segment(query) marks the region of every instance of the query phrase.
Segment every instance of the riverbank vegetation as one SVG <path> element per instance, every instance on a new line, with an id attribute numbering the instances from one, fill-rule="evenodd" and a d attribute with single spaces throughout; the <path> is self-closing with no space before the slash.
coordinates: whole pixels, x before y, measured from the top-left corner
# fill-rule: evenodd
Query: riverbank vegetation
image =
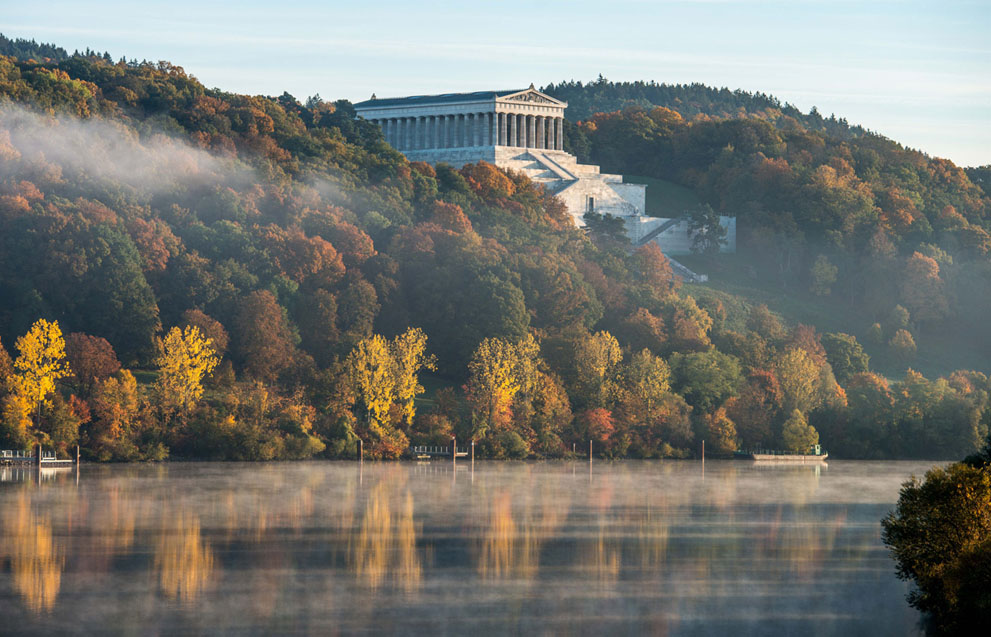
<path id="1" fill-rule="evenodd" d="M 577 230 L 560 202 L 526 177 L 483 163 L 454 168 L 408 162 L 344 101 L 239 95 L 205 87 L 180 67 L 83 54 L 49 59 L 0 56 L 0 402 L 0 447 L 25 447 L 38 442 L 64 450 L 79 443 L 89 459 L 128 460 L 179 457 L 258 459 L 355 456 L 361 439 L 367 457 L 398 458 L 410 445 L 475 440 L 481 457 L 563 456 L 593 440 L 597 453 L 612 457 L 678 457 L 694 454 L 703 438 L 709 449 L 804 447 L 815 439 L 841 457 L 959 457 L 974 450 L 988 429 L 990 383 L 980 371 L 957 371 L 933 380 L 911 371 L 896 379 L 873 373 L 860 324 L 821 331 L 810 325 L 786 322 L 759 302 L 733 294 L 714 295 L 684 288 L 655 244 L 633 250 L 608 221 Z M 877 250 L 856 277 L 864 298 L 877 297 L 877 334 L 911 364 L 909 339 L 956 308 L 948 263 L 984 264 L 979 239 L 987 224 L 989 198 L 949 161 L 927 160 L 915 174 L 943 167 L 924 198 L 911 197 L 913 220 L 957 220 L 938 231 L 959 239 L 959 249 L 896 225 L 830 152 L 818 152 L 814 131 L 802 169 L 817 187 L 804 211 L 829 210 L 827 217 L 745 217 L 755 230 L 740 241 L 791 269 L 810 258 L 821 293 L 846 299 L 851 270 L 831 252 L 812 255 L 791 239 L 766 244 L 772 225 Z M 776 133 L 758 121 L 671 122 L 688 144 L 673 155 L 729 156 L 727 166 L 765 165 Z M 51 344 L 56 366 L 44 391 L 36 391 L 29 375 L 38 339 Z M 696 189 L 707 202 L 714 192 L 756 187 L 759 180 L 746 170 Z M 659 165 L 669 162 L 662 144 L 640 149 Z M 889 169 L 889 157 L 879 153 L 874 164 L 880 175 Z M 789 189 L 797 206 L 808 183 Z M 617 145 L 623 137 L 624 114 L 617 114 Z M 743 143 L 755 131 L 772 141 Z"/>
<path id="2" fill-rule="evenodd" d="M 981 451 L 945 468 L 936 467 L 927 472 L 923 481 L 914 478 L 903 486 L 896 510 L 883 520 L 883 537 L 897 563 L 899 577 L 915 583 L 915 589 L 909 596 L 910 603 L 925 614 L 927 633 L 939 635 L 979 634 L 991 620 L 991 436 Z"/>

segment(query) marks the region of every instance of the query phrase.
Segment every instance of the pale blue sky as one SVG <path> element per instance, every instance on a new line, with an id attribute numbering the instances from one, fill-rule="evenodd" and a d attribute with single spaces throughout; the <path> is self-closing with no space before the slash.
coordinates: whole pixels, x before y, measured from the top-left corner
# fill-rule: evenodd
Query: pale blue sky
<path id="1" fill-rule="evenodd" d="M 217 2 L 201 0 L 94 2 L 42 0 L 34 3 L 4 1 L 0 29 L 6 35 L 56 43 L 70 50 L 87 46 L 120 57 L 171 60 L 209 85 L 230 91 L 274 95 L 287 91 L 302 99 L 317 92 L 326 99 L 366 100 L 373 92 L 380 96 L 522 87 L 570 79 L 590 80 L 601 74 L 612 80 L 652 80 L 671 83 L 695 82 L 774 94 L 806 111 L 813 106 L 865 126 L 912 147 L 968 165 L 991 164 L 991 0 L 599 0 L 417 2 L 385 0 L 367 3 L 305 0 Z"/>

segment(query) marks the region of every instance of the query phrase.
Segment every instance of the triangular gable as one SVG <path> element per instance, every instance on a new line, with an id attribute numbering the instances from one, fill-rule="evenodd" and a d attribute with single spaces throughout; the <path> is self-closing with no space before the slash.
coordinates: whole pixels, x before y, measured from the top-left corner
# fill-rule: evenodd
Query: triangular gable
<path id="1" fill-rule="evenodd" d="M 567 108 L 567 103 L 556 99 L 535 89 L 532 84 L 530 88 L 514 93 L 501 96 L 496 99 L 497 102 L 525 103 L 551 105 L 563 108 Z"/>

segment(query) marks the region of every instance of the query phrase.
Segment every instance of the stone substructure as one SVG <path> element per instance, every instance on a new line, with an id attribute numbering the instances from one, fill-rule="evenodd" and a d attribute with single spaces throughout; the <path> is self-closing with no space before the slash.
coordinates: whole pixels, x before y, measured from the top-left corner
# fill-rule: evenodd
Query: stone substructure
<path id="1" fill-rule="evenodd" d="M 601 174 L 598 166 L 578 163 L 577 158 L 563 150 L 563 125 L 566 103 L 538 91 L 532 86 L 523 90 L 489 91 L 380 99 L 374 98 L 354 105 L 358 115 L 381 126 L 386 140 L 410 160 L 433 164 L 447 163 L 459 169 L 464 164 L 486 161 L 502 168 L 521 172 L 562 199 L 578 227 L 585 226 L 583 217 L 588 211 L 623 218 L 631 242 L 636 245 L 655 240 L 666 253 L 689 253 L 691 244 L 686 222 L 645 216 L 645 184 L 624 183 L 622 175 Z M 735 223 L 731 227 L 732 248 L 735 252 Z"/>

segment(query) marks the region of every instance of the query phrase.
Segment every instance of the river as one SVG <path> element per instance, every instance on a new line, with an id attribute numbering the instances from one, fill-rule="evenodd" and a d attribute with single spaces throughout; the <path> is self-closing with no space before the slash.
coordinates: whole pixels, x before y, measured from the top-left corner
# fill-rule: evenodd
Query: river
<path id="1" fill-rule="evenodd" d="M 502 462 L 436 461 L 428 463 L 173 463 L 153 465 L 82 465 L 79 470 L 0 469 L 0 632 L 7 634 L 349 634 L 353 633 L 464 634 L 844 635 L 916 635 L 919 615 L 904 600 L 909 587 L 894 576 L 894 565 L 881 542 L 879 520 L 894 506 L 901 483 L 913 474 L 921 476 L 932 463 L 831 461 L 827 466 L 759 466 L 743 461 Z"/>

